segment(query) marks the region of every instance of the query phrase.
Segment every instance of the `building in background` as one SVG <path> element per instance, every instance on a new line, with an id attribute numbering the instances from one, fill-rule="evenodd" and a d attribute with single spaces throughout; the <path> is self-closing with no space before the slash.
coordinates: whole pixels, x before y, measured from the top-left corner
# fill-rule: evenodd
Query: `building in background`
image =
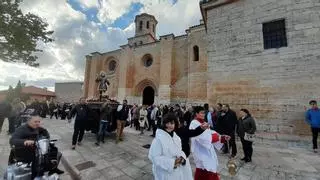
<path id="1" fill-rule="evenodd" d="M 53 92 L 46 89 L 48 88 L 41 88 L 33 86 L 24 86 L 26 87 L 22 87 L 21 93 L 21 97 L 22 96 L 28 99 L 28 101 L 33 102 L 31 101 L 37 100 L 40 102 L 53 99 L 56 97 L 55 92 Z M 8 92 L 8 90 L 3 90 L 5 91 L 0 91 L 0 101 L 1 101 L 5 100 Z"/>
<path id="2" fill-rule="evenodd" d="M 206 78 L 207 66 L 207 53 L 206 49 L 207 45 L 205 28 L 203 22 L 186 30 L 186 34 L 178 36 L 171 34 L 164 35 L 157 39 L 156 32 L 157 21 L 154 16 L 144 13 L 136 16 L 135 21 L 135 36 L 128 39 L 128 43 L 124 45 L 119 49 L 114 51 L 102 53 L 96 52 L 86 56 L 86 63 L 84 96 L 89 99 L 98 97 L 97 84 L 95 80 L 98 74 L 102 71 L 106 72 L 110 85 L 107 92 L 110 98 L 116 98 L 120 101 L 125 98 L 131 103 L 147 104 L 191 103 L 204 103 L 207 99 L 207 82 Z"/>
<path id="3" fill-rule="evenodd" d="M 60 83 L 55 83 L 55 86 L 56 100 L 59 102 L 75 103 L 79 101 L 80 97 L 84 96 L 83 95 L 83 82 L 58 82 Z"/>
<path id="4" fill-rule="evenodd" d="M 273 133 L 301 135 L 310 133 L 309 127 L 304 121 L 304 106 L 308 106 L 309 100 L 314 99 L 319 101 L 320 93 L 320 2 L 313 0 L 267 0 L 201 0 L 200 5 L 203 22 L 186 30 L 186 34 L 181 36 L 175 36 L 171 34 L 161 36 L 158 40 L 155 35 L 157 22 L 153 15 L 143 14 L 136 16 L 135 23 L 135 36 L 128 39 L 128 43 L 117 50 L 103 53 L 96 52 L 86 56 L 85 84 L 84 93 L 85 97 L 97 97 L 97 84 L 94 80 L 100 71 L 106 71 L 111 84 L 109 91 L 109 96 L 116 97 L 120 100 L 126 98 L 131 103 L 151 104 L 183 102 L 189 103 L 200 102 L 209 102 L 211 106 L 220 103 L 229 103 L 236 112 L 241 108 L 246 108 L 250 110 L 256 119 L 259 130 Z"/>
<path id="5" fill-rule="evenodd" d="M 320 91 L 320 2 L 313 0 L 240 0 L 206 0 L 201 3 L 201 10 L 207 31 L 206 38 L 208 42 L 207 50 L 208 54 L 208 101 L 212 104 L 219 103 L 229 103 L 233 109 L 248 108 L 257 120 L 258 129 L 262 131 L 285 134 L 309 134 L 310 130 L 304 119 L 304 106 L 309 107 L 308 103 L 312 98 L 319 101 Z"/>

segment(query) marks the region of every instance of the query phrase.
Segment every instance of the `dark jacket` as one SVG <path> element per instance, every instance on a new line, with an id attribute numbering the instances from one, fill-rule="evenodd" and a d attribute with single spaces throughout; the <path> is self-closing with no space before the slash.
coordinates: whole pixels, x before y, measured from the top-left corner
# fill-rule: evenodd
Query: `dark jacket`
<path id="1" fill-rule="evenodd" d="M 40 127 L 36 129 L 34 129 L 28 126 L 28 124 L 26 124 L 21 126 L 13 133 L 13 134 L 10 140 L 10 144 L 11 146 L 20 147 L 24 147 L 24 141 L 27 140 L 35 140 L 39 137 L 44 136 L 42 137 L 50 138 L 50 136 L 48 132 L 45 128 Z"/>
<path id="2" fill-rule="evenodd" d="M 238 123 L 237 117 L 235 112 L 233 110 L 229 109 L 228 112 L 225 113 L 225 115 L 220 114 L 222 115 L 219 118 L 218 116 L 217 128 L 217 132 L 221 134 L 224 134 L 229 135 L 234 134 L 236 127 Z"/>
<path id="3" fill-rule="evenodd" d="M 184 114 L 181 109 L 176 109 L 174 112 L 174 113 L 179 120 L 183 120 L 183 116 Z"/>
<path id="4" fill-rule="evenodd" d="M 10 104 L 4 101 L 2 102 L 0 102 L 0 118 L 3 117 L 8 117 L 10 115 L 12 108 Z"/>
<path id="5" fill-rule="evenodd" d="M 127 120 L 128 119 L 129 111 L 129 106 L 127 105 L 124 106 L 123 104 L 121 110 L 117 112 L 117 119 L 120 120 Z"/>
<path id="6" fill-rule="evenodd" d="M 251 116 L 248 116 L 244 118 L 245 119 L 240 118 L 238 123 L 237 130 L 238 135 L 243 138 L 245 136 L 245 132 L 250 134 L 254 134 L 256 130 L 256 126 L 255 121 Z"/>
<path id="7" fill-rule="evenodd" d="M 190 130 L 189 127 L 185 127 L 183 126 L 177 129 L 176 130 L 176 134 L 180 137 L 182 145 L 182 149 L 184 153 L 185 153 L 187 157 L 190 155 L 190 146 L 189 141 L 191 137 L 195 137 L 203 133 L 204 131 L 200 126 L 193 130 Z"/>
<path id="8" fill-rule="evenodd" d="M 28 126 L 28 124 L 24 125 L 20 126 L 13 134 L 9 142 L 11 144 L 10 145 L 14 147 L 14 155 L 17 160 L 24 162 L 32 162 L 35 156 L 35 151 L 34 146 L 24 146 L 24 142 L 27 140 L 31 140 L 35 141 L 39 137 L 51 138 L 47 130 L 41 127 L 34 129 Z"/>
<path id="9" fill-rule="evenodd" d="M 87 120 L 88 120 L 88 116 L 89 110 L 88 106 L 85 104 L 77 104 L 70 112 L 68 118 L 69 119 L 75 115 L 76 115 L 75 124 L 75 126 L 80 125 L 85 125 Z"/>
<path id="10" fill-rule="evenodd" d="M 110 118 L 111 108 L 106 104 L 104 104 L 100 109 L 100 120 L 106 120 L 110 121 L 111 120 Z"/>
<path id="11" fill-rule="evenodd" d="M 188 111 L 187 110 L 184 114 L 183 118 L 184 120 L 185 123 L 186 121 L 186 125 L 188 128 L 193 118 L 192 116 L 193 116 L 192 112 Z"/>

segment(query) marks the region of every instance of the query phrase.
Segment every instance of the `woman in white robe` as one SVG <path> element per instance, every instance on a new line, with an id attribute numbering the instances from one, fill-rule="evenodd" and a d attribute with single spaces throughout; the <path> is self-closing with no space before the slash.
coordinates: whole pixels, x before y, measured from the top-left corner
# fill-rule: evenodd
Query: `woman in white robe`
<path id="1" fill-rule="evenodd" d="M 147 118 L 147 115 L 148 113 L 146 109 L 146 106 L 143 106 L 139 112 L 139 121 L 140 129 L 141 133 L 140 133 L 141 135 L 145 133 L 144 132 L 145 125 L 146 123 L 148 127 L 149 126 Z"/>
<path id="2" fill-rule="evenodd" d="M 156 136 L 151 145 L 149 152 L 149 158 L 153 164 L 153 174 L 155 180 L 193 180 L 191 167 L 188 159 L 183 151 L 182 152 L 181 140 L 174 131 L 175 125 L 178 122 L 176 116 L 173 114 L 167 114 L 163 119 L 163 127 L 156 130 Z"/>

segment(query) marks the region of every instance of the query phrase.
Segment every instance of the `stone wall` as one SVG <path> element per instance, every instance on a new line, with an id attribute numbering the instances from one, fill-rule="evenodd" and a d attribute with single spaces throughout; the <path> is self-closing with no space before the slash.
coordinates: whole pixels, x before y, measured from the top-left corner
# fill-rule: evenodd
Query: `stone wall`
<path id="1" fill-rule="evenodd" d="M 234 110 L 239 110 L 239 108 L 248 108 L 257 120 L 258 128 L 264 131 L 300 135 L 309 133 L 309 128 L 304 121 L 304 106 L 308 106 L 309 99 L 318 99 L 320 95 L 320 23 L 320 2 L 315 0 L 240 0 L 233 3 L 215 8 L 207 11 L 208 67 L 208 98 L 213 105 L 218 102 L 225 103 L 229 103 Z M 284 47 L 277 49 L 272 49 L 264 50 L 263 41 L 262 23 L 283 18 L 285 18 L 288 43 L 288 47 Z"/>
<path id="2" fill-rule="evenodd" d="M 207 46 L 206 33 L 204 25 L 200 25 L 193 27 L 188 30 L 188 64 L 189 62 L 188 69 L 188 102 L 190 103 L 199 102 L 197 103 L 202 102 L 201 104 L 207 102 L 207 63 L 208 59 L 207 54 Z M 195 61 L 194 47 L 198 45 L 199 51 L 199 60 Z"/>
<path id="3" fill-rule="evenodd" d="M 59 102 L 75 103 L 79 101 L 79 100 L 83 95 L 83 82 L 67 82 L 63 83 L 55 83 L 55 88 L 56 100 Z"/>
<path id="4" fill-rule="evenodd" d="M 174 38 L 172 55 L 173 59 L 172 64 L 172 74 L 171 79 L 172 91 L 171 96 L 172 100 L 176 102 L 179 101 L 183 101 L 187 98 L 188 94 L 187 86 L 188 82 L 188 41 L 187 36 L 183 36 L 185 37 L 178 38 Z M 173 100 L 175 98 L 178 100 Z"/>

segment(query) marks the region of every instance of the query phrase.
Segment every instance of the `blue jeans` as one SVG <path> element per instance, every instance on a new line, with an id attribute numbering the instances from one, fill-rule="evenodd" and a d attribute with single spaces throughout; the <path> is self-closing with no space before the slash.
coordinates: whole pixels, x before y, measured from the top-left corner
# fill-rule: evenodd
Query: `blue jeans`
<path id="1" fill-rule="evenodd" d="M 107 129 L 109 122 L 105 120 L 101 120 L 100 122 L 99 131 L 97 137 L 97 142 L 99 143 L 100 141 L 104 141 L 105 133 Z"/>

